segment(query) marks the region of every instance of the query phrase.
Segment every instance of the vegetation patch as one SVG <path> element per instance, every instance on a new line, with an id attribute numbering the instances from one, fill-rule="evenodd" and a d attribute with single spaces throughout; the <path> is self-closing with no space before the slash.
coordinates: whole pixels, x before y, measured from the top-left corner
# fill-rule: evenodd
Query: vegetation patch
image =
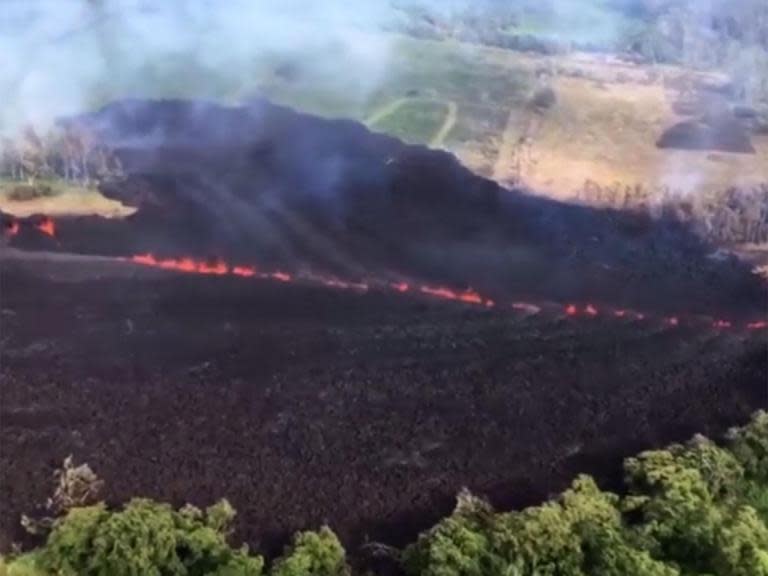
<path id="1" fill-rule="evenodd" d="M 424 144 L 430 142 L 435 135 L 439 131 L 445 120 L 448 112 L 448 106 L 442 102 L 427 100 L 411 100 L 406 102 L 391 114 L 381 119 L 372 126 L 376 130 L 381 131 L 398 138 L 409 144 Z"/>

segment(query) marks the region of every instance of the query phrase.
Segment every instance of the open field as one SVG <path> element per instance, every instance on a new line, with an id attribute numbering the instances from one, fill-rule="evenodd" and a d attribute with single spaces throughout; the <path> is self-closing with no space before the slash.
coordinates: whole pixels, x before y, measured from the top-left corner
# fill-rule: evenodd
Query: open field
<path id="1" fill-rule="evenodd" d="M 0 211 L 12 213 L 20 217 L 28 216 L 34 214 L 45 214 L 53 216 L 65 214 L 70 215 L 101 215 L 109 217 L 116 217 L 125 216 L 132 213 L 133 209 L 127 207 L 118 202 L 109 199 L 100 194 L 96 188 L 75 185 L 59 181 L 50 181 L 38 182 L 33 187 L 14 181 L 0 180 Z M 26 195 L 26 189 L 41 188 L 47 191 L 43 194 L 36 194 Z M 20 198 L 17 192 L 18 188 L 24 188 L 25 194 Z"/>
<path id="2" fill-rule="evenodd" d="M 437 140 L 444 141 L 444 137 L 439 135 L 448 131 L 443 128 L 452 124 L 449 120 L 449 113 L 451 109 L 455 110 L 455 103 L 451 108 L 446 104 L 437 101 L 419 100 L 414 99 L 405 101 L 390 113 L 379 120 L 368 125 L 373 129 L 392 135 L 407 143 L 416 144 Z"/>

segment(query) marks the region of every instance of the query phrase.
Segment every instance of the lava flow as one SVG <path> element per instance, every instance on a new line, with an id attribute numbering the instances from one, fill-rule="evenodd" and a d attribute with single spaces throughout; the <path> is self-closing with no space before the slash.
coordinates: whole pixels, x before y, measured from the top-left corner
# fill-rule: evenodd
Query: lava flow
<path id="1" fill-rule="evenodd" d="M 128 260 L 139 265 L 180 272 L 220 276 L 230 275 L 245 278 L 257 278 L 289 283 L 299 280 L 336 289 L 366 292 L 372 287 L 402 294 L 414 291 L 428 297 L 490 308 L 498 308 L 496 301 L 483 296 L 473 289 L 457 290 L 442 286 L 421 285 L 414 286 L 406 282 L 386 282 L 373 279 L 363 282 L 356 282 L 310 273 L 300 273 L 296 276 L 282 271 L 261 272 L 254 266 L 241 264 L 233 265 L 218 259 L 201 260 L 188 257 L 178 258 L 158 258 L 150 253 L 131 256 Z M 579 317 L 596 318 L 604 314 L 619 319 L 631 319 L 635 321 L 647 320 L 645 313 L 624 309 L 599 308 L 590 302 L 582 306 L 571 303 L 562 308 L 567 318 Z M 56 237 L 56 227 L 52 218 L 45 216 L 33 223 L 35 230 L 50 237 Z M 538 313 L 543 309 L 534 303 L 515 302 L 508 304 L 502 304 L 501 308 L 532 314 Z M 655 318 L 673 329 L 692 322 L 692 318 L 671 315 Z M 714 318 L 709 320 L 711 328 L 721 331 L 729 330 L 738 327 L 731 320 Z M 6 237 L 16 236 L 20 230 L 20 222 L 14 219 L 5 221 L 3 231 Z M 768 330 L 768 320 L 756 320 L 739 326 L 749 331 L 759 331 Z"/>
<path id="2" fill-rule="evenodd" d="M 443 299 L 458 301 L 471 304 L 479 304 L 488 307 L 492 307 L 496 304 L 492 301 L 483 299 L 478 293 L 471 289 L 462 292 L 458 292 L 444 287 L 439 287 L 421 286 L 420 291 L 424 294 Z"/>
<path id="3" fill-rule="evenodd" d="M 43 217 L 35 226 L 39 231 L 51 237 L 55 237 L 55 224 L 53 220 L 49 217 Z"/>
<path id="4" fill-rule="evenodd" d="M 220 261 L 209 262 L 205 261 L 194 260 L 190 258 L 174 259 L 158 259 L 151 254 L 145 254 L 143 255 L 135 255 L 130 258 L 134 263 L 169 270 L 174 270 L 182 272 L 203 274 L 210 275 L 225 275 L 231 272 L 228 265 Z M 239 274 L 232 268 L 232 273 L 243 276 L 247 275 L 244 268 L 238 267 Z"/>
<path id="5" fill-rule="evenodd" d="M 19 222 L 15 220 L 6 221 L 4 228 L 4 234 L 9 237 L 13 237 L 17 235 L 20 229 Z"/>

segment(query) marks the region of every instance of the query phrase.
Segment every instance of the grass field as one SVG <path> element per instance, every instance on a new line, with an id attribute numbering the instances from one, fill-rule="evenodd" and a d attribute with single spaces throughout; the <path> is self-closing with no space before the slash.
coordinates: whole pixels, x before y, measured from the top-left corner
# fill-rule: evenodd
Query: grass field
<path id="1" fill-rule="evenodd" d="M 448 105 L 442 102 L 437 101 L 413 99 L 406 101 L 390 114 L 370 126 L 374 129 L 392 135 L 408 143 L 415 144 L 423 144 L 431 141 L 436 135 L 446 120 L 448 113 Z"/>
<path id="2" fill-rule="evenodd" d="M 80 215 L 97 214 L 113 217 L 127 215 L 135 211 L 101 195 L 96 188 L 65 182 L 61 180 L 48 180 L 36 182 L 34 187 L 37 191 L 31 192 L 32 186 L 16 181 L 0 179 L 0 210 L 22 217 L 40 213 L 52 215 L 63 214 L 76 214 Z"/>

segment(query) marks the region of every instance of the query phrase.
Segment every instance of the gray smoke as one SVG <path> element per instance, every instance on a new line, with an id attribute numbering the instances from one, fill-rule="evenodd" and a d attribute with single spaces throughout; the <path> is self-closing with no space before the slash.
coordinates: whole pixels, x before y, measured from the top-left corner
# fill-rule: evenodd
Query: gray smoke
<path id="1" fill-rule="evenodd" d="M 236 102 L 256 95 L 261 85 L 268 84 L 273 69 L 287 76 L 296 76 L 318 93 L 338 93 L 346 98 L 345 111 L 362 105 L 385 81 L 391 59 L 397 57 L 393 35 L 378 32 L 402 29 L 415 7 L 422 9 L 427 17 L 448 18 L 467 13 L 482 15 L 508 6 L 534 4 L 529 1 L 514 3 L 461 0 L 168 0 L 161 2 L 143 0 L 3 0 L 0 12 L 0 93 L 4 95 L 0 118 L 0 132 L 10 132 L 25 124 L 46 125 L 58 116 L 87 111 L 116 98 L 190 96 Z M 605 14 L 602 0 L 552 0 L 536 3 L 544 16 L 562 22 L 565 31 L 575 19 L 580 22 Z M 578 26 L 584 33 L 605 36 L 619 29 L 620 23 L 607 16 L 599 19 L 600 26 Z"/>
<path id="2" fill-rule="evenodd" d="M 528 13 L 525 26 L 535 35 L 550 36 L 579 45 L 621 46 L 622 40 L 635 38 L 655 56 L 675 47 L 683 58 L 697 65 L 716 66 L 717 62 L 703 62 L 702 54 L 713 54 L 743 80 L 745 95 L 755 101 L 768 91 L 768 54 L 765 33 L 768 10 L 759 0 L 369 0 L 3 0 L 0 12 L 0 93 L 4 95 L 0 116 L 0 132 L 11 132 L 25 124 L 46 125 L 59 116 L 88 111 L 115 99 L 129 97 L 192 97 L 237 102 L 254 97 L 276 80 L 287 78 L 307 86 L 307 100 L 329 94 L 344 96 L 340 115 L 362 108 L 384 83 L 393 61 L 398 58 L 397 35 L 390 33 L 443 19 L 454 25 L 464 19 L 495 21 L 501 15 Z M 715 43 L 708 25 L 720 16 L 726 29 L 732 20 L 757 23 L 741 43 Z M 651 33 L 635 29 L 643 17 L 660 16 L 661 25 Z"/>

